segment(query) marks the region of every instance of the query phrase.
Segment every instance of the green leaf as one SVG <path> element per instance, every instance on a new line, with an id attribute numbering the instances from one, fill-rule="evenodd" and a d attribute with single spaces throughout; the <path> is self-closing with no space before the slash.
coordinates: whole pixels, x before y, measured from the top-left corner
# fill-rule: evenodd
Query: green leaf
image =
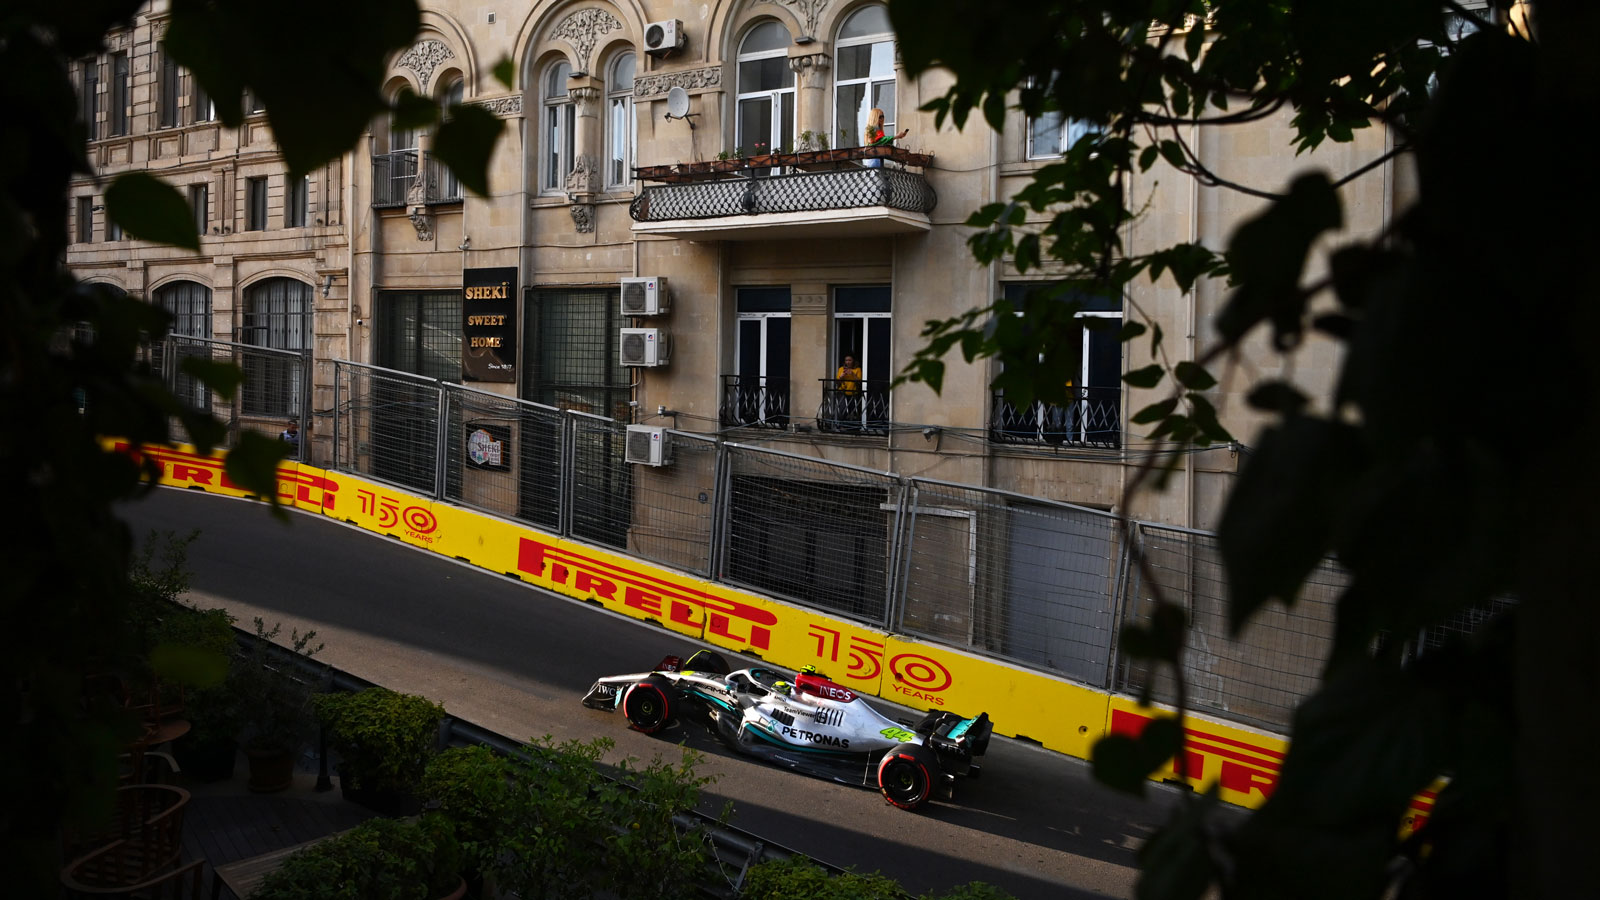
<path id="1" fill-rule="evenodd" d="M 1233 440 L 1232 436 L 1220 422 L 1214 407 L 1206 398 L 1198 394 L 1191 393 L 1186 395 L 1191 409 L 1191 419 L 1199 430 L 1203 443 L 1216 442 L 1228 442 Z"/>
<path id="2" fill-rule="evenodd" d="M 509 55 L 502 55 L 492 68 L 492 76 L 502 85 L 509 90 L 514 90 L 516 86 L 515 81 L 515 65 Z"/>
<path id="3" fill-rule="evenodd" d="M 1129 321 L 1124 324 L 1117 334 L 1117 340 L 1120 342 L 1126 342 L 1138 337 L 1146 332 L 1147 329 L 1145 325 L 1139 322 Z"/>
<path id="4" fill-rule="evenodd" d="M 218 361 L 207 357 L 187 356 L 182 359 L 179 366 L 180 372 L 195 378 L 217 394 L 226 402 L 231 402 L 244 378 L 242 370 L 235 363 Z"/>
<path id="5" fill-rule="evenodd" d="M 152 649 L 150 660 L 152 670 L 164 680 L 191 688 L 208 688 L 220 684 L 227 674 L 230 663 L 226 654 L 208 648 L 178 643 L 162 643 Z"/>
<path id="6" fill-rule="evenodd" d="M 1177 364 L 1174 370 L 1174 375 L 1178 382 L 1188 389 L 1198 391 L 1210 389 L 1217 384 L 1215 378 L 1203 367 L 1191 361 L 1182 361 Z"/>
<path id="7" fill-rule="evenodd" d="M 1156 146 L 1152 145 L 1144 148 L 1141 152 L 1138 159 L 1138 164 L 1141 172 L 1148 171 L 1156 159 L 1159 153 L 1159 149 Z"/>
<path id="8" fill-rule="evenodd" d="M 1174 819 L 1152 836 L 1139 851 L 1141 875 L 1134 894 L 1140 900 L 1197 900 L 1205 894 L 1214 876 L 1210 851 L 1212 825 L 1208 820 L 1214 816 L 1217 805 L 1215 783 L 1197 802 L 1177 804 Z"/>
<path id="9" fill-rule="evenodd" d="M 1188 60 L 1192 62 L 1199 58 L 1200 52 L 1203 46 L 1206 27 L 1204 22 L 1198 20 L 1190 28 L 1189 32 L 1185 37 L 1185 54 Z"/>
<path id="10" fill-rule="evenodd" d="M 1174 411 L 1179 400 L 1174 397 L 1148 406 L 1132 416 L 1130 421 L 1134 424 L 1148 424 L 1160 420 Z"/>
<path id="11" fill-rule="evenodd" d="M 1264 411 L 1279 413 L 1286 416 L 1297 414 L 1303 410 L 1309 402 L 1309 398 L 1294 386 L 1284 381 L 1268 381 L 1258 385 L 1247 395 L 1247 403 L 1253 408 Z"/>
<path id="12" fill-rule="evenodd" d="M 1130 386 L 1138 388 L 1154 388 L 1161 382 L 1165 375 L 1165 369 L 1158 364 L 1152 364 L 1142 368 L 1131 371 L 1122 376 L 1122 380 Z"/>
<path id="13" fill-rule="evenodd" d="M 1119 791 L 1142 797 L 1146 789 L 1146 782 L 1149 772 L 1144 765 L 1137 740 L 1126 735 L 1108 735 L 1096 741 L 1093 747 L 1091 760 L 1093 777 L 1099 782 Z"/>
<path id="14" fill-rule="evenodd" d="M 402 89 L 396 96 L 391 109 L 391 127 L 398 130 L 414 130 L 433 125 L 439 118 L 439 107 L 432 99 L 418 95 L 408 89 Z"/>
<path id="15" fill-rule="evenodd" d="M 271 501 L 275 506 L 278 502 L 277 481 L 277 465 L 288 455 L 290 448 L 288 444 L 253 431 L 241 431 L 238 445 L 229 451 L 225 459 L 224 465 L 227 476 L 242 488 Z"/>
<path id="16" fill-rule="evenodd" d="M 1187 161 L 1180 145 L 1175 140 L 1163 140 L 1158 145 L 1161 156 L 1173 167 L 1181 169 L 1187 167 Z"/>
<path id="17" fill-rule="evenodd" d="M 434 153 L 456 176 L 461 184 L 479 196 L 487 196 L 489 192 L 488 165 L 495 145 L 503 130 L 504 122 L 482 106 L 460 106 L 453 109 L 451 117 L 441 125 L 434 143 Z"/>
<path id="18" fill-rule="evenodd" d="M 120 174 L 106 191 L 105 202 L 109 217 L 133 237 L 198 251 L 200 247 L 199 235 L 189 205 L 177 190 L 154 176 L 141 172 Z"/>

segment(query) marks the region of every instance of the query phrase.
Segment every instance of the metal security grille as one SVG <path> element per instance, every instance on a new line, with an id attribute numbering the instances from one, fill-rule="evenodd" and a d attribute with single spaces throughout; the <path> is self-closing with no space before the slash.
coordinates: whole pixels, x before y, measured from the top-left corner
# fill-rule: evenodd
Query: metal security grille
<path id="1" fill-rule="evenodd" d="M 1122 561 L 1117 521 L 1112 514 L 995 491 L 913 478 L 899 577 L 902 594 L 899 623 L 904 631 L 1045 668 L 1097 687 L 1108 686 L 1115 624 L 1114 601 Z"/>
<path id="2" fill-rule="evenodd" d="M 729 580 L 868 623 L 888 625 L 887 567 L 901 484 L 893 476 L 768 450 L 728 444 L 727 516 L 728 535 L 722 572 Z"/>
<path id="3" fill-rule="evenodd" d="M 630 214 L 635 221 L 649 222 L 777 213 L 882 207 L 927 214 L 934 209 L 938 196 L 923 176 L 902 170 L 885 168 L 853 168 L 831 172 L 815 172 L 645 187 L 630 205 Z"/>
<path id="4" fill-rule="evenodd" d="M 378 298 L 375 353 L 380 366 L 444 381 L 455 381 L 461 379 L 461 363 L 463 325 L 462 300 L 460 291 L 410 292 L 383 291 Z"/>
<path id="5" fill-rule="evenodd" d="M 402 486 L 432 497 L 438 494 L 439 431 L 441 386 L 433 379 L 341 361 L 335 363 L 334 467 Z"/>
<path id="6" fill-rule="evenodd" d="M 160 373 L 165 385 L 182 401 L 221 420 L 226 428 L 225 446 L 235 446 L 243 429 L 275 437 L 280 436 L 292 422 L 304 436 L 309 433 L 309 416 L 300 399 L 305 396 L 309 374 L 309 351 L 282 351 L 205 338 L 173 335 L 150 347 L 151 366 Z M 246 376 L 245 388 L 235 394 L 231 402 L 209 391 L 201 381 L 183 371 L 184 360 L 192 358 L 237 366 Z M 261 407 L 286 410 L 282 414 L 268 415 L 246 409 L 246 395 L 256 398 Z M 171 422 L 173 439 L 184 443 L 193 440 L 175 417 Z M 278 376 L 269 381 L 251 386 L 249 378 L 266 372 Z M 304 439 L 297 444 L 290 458 L 304 459 Z"/>
<path id="7" fill-rule="evenodd" d="M 746 426 L 784 429 L 789 423 L 790 384 L 788 378 L 766 377 L 751 375 L 731 375 L 723 377 L 723 389 L 719 412 L 720 423 L 726 426 Z"/>
<path id="8" fill-rule="evenodd" d="M 1146 558 L 1148 574 L 1137 564 L 1131 565 L 1122 622 L 1148 624 L 1157 586 L 1168 600 L 1187 608 L 1191 624 L 1184 659 L 1187 698 L 1192 709 L 1275 730 L 1286 731 L 1295 705 L 1315 689 L 1332 643 L 1337 598 L 1349 578 L 1330 561 L 1313 570 L 1292 609 L 1274 603 L 1260 610 L 1243 633 L 1231 637 L 1228 622 L 1228 588 L 1216 537 L 1212 534 L 1141 523 L 1134 534 Z M 1115 687 L 1132 693 L 1153 680 L 1148 664 L 1130 659 L 1124 663 Z M 1167 704 L 1176 701 L 1169 669 L 1163 669 L 1153 677 L 1154 698 Z"/>
<path id="9" fill-rule="evenodd" d="M 312 345 L 311 325 L 312 289 L 309 284 L 288 278 L 271 278 L 245 289 L 243 324 L 240 330 L 241 343 L 281 350 L 309 351 Z M 247 416 L 285 417 L 298 415 L 303 400 L 301 380 L 294 377 L 289 365 L 280 358 L 269 355 L 256 355 L 244 359 L 243 414 Z"/>
<path id="10" fill-rule="evenodd" d="M 406 205 L 411 199 L 410 193 L 420 174 L 425 176 L 422 202 L 429 204 L 442 204 L 458 202 L 463 198 L 459 181 L 448 167 L 431 154 L 414 149 L 403 149 L 373 156 L 373 207 L 398 207 Z"/>

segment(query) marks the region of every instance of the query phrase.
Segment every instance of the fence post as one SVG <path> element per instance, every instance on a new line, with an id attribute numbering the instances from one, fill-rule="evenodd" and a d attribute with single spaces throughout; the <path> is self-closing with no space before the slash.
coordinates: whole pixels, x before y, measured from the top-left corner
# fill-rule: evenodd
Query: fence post
<path id="1" fill-rule="evenodd" d="M 725 551 L 727 525 L 725 512 L 728 508 L 726 484 L 729 472 L 728 449 L 724 439 L 719 436 L 715 442 L 710 539 L 707 577 L 718 582 L 723 571 L 723 558 Z"/>
<path id="2" fill-rule="evenodd" d="M 563 410 L 561 421 L 560 464 L 560 475 L 558 497 L 558 516 L 557 531 L 560 536 L 567 537 L 571 535 L 573 513 L 575 473 L 575 425 L 576 417 L 568 410 Z"/>
<path id="3" fill-rule="evenodd" d="M 308 445 L 312 439 L 310 410 L 312 405 L 313 376 L 312 367 L 312 348 L 304 348 L 301 352 L 302 397 L 299 412 L 299 427 L 300 439 L 297 444 L 297 460 L 301 462 L 309 461 Z"/>
<path id="4" fill-rule="evenodd" d="M 1113 588 L 1112 623 L 1108 636 L 1109 646 L 1105 683 L 1106 690 L 1116 690 L 1118 668 L 1120 664 L 1120 644 L 1119 637 L 1123 618 L 1129 602 L 1128 596 L 1133 579 L 1132 567 L 1133 547 L 1137 540 L 1138 524 L 1130 520 L 1124 529 L 1118 569 L 1118 576 Z"/>
<path id="5" fill-rule="evenodd" d="M 449 423 L 449 401 L 448 392 L 445 385 L 441 383 L 437 388 L 439 392 L 437 405 L 435 447 L 435 467 L 434 500 L 444 500 L 447 486 L 447 436 L 450 430 Z"/>
<path id="6" fill-rule="evenodd" d="M 340 426 L 341 382 L 341 365 L 336 359 L 333 363 L 334 370 L 333 411 L 332 460 L 330 468 L 336 471 L 340 470 Z"/>
<path id="7" fill-rule="evenodd" d="M 905 530 L 904 545 L 897 561 L 898 600 L 896 604 L 900 610 L 900 616 L 896 621 L 896 625 L 903 624 L 903 613 L 907 600 L 909 585 L 909 574 L 911 566 L 911 552 L 914 545 L 915 524 L 917 515 L 917 497 L 915 491 L 915 482 L 912 482 L 913 488 L 912 502 L 910 503 L 905 516 Z"/>
<path id="8" fill-rule="evenodd" d="M 901 474 L 899 478 L 899 488 L 891 537 L 890 557 L 885 586 L 884 628 L 894 631 L 903 618 L 904 586 L 901 579 L 899 561 L 903 553 L 909 555 L 910 534 L 905 530 L 909 496 L 915 489 L 909 476 Z"/>

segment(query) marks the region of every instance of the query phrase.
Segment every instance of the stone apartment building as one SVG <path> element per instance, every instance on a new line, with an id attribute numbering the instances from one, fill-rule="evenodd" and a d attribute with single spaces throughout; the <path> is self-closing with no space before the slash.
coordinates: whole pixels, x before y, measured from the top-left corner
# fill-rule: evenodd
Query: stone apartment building
<path id="1" fill-rule="evenodd" d="M 989 389 L 998 363 L 950 357 L 944 392 L 889 383 L 921 345 L 923 325 L 1049 281 L 1052 274 L 973 262 L 962 221 L 981 204 L 1010 196 L 1081 133 L 1076 122 L 1013 116 L 1004 129 L 939 127 L 919 108 L 949 86 L 945 72 L 911 78 L 901 67 L 884 5 L 846 0 L 542 0 L 533 4 L 426 0 L 416 44 L 393 59 L 385 87 L 485 106 L 506 121 L 484 198 L 467 194 L 430 154 L 430 135 L 377 123 L 347 156 L 290 185 L 263 111 L 236 130 L 219 125 L 202 90 L 160 52 L 166 2 L 155 2 L 96 59 L 75 62 L 97 175 L 140 169 L 159 174 L 188 195 L 203 237 L 201 254 L 124 239 L 102 216 L 97 183 L 85 178 L 72 191 L 74 237 L 66 262 L 83 279 L 111 284 L 173 310 L 179 333 L 295 350 L 442 378 L 519 399 L 774 448 L 810 457 L 1112 509 L 1139 466 L 1162 450 L 1127 419 L 1153 396 L 1120 386 L 1121 373 L 1150 363 L 1148 341 L 1120 346 L 1107 331 L 1083 331 L 1083 365 L 1068 377 L 1081 399 L 1069 409 L 1015 406 Z M 1144 211 L 1124 237 L 1132 253 L 1195 239 L 1217 248 L 1263 201 L 1197 182 L 1161 164 L 1131 182 L 1132 207 Z M 1296 158 L 1287 116 L 1243 128 L 1200 131 L 1198 153 L 1220 176 L 1270 190 L 1310 164 L 1341 177 L 1384 153 L 1387 139 L 1379 128 Z M 1168 281 L 1090 302 L 1084 317 L 1147 317 L 1165 330 L 1167 362 L 1199 354 L 1226 287 L 1205 282 L 1186 294 Z M 1132 515 L 1176 526 L 1213 529 L 1240 460 L 1238 447 L 1187 453 L 1167 492 L 1139 494 Z M 1337 365 L 1335 346 L 1311 344 L 1288 369 L 1264 344 L 1250 347 L 1213 392 L 1225 424 L 1247 444 L 1256 424 L 1242 397 L 1256 378 L 1277 374 L 1322 394 Z M 1347 234 L 1370 234 L 1386 224 L 1405 185 L 1387 166 L 1345 187 Z M 856 151 L 870 110 L 882 109 L 887 133 L 909 132 L 889 159 Z M 311 405 L 321 411 L 334 403 L 326 367 L 319 367 Z M 502 86 L 489 71 L 504 56 L 515 62 L 515 88 Z M 846 355 L 862 368 L 860 377 L 839 375 Z"/>

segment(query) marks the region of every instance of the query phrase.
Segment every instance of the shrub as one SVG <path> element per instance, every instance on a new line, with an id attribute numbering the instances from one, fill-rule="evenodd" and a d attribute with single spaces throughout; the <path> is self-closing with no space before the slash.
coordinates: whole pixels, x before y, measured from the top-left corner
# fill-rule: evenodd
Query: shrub
<path id="1" fill-rule="evenodd" d="M 449 820 L 430 813 L 416 821 L 373 818 L 348 831 L 308 847 L 288 858 L 281 867 L 267 876 L 253 896 L 253 900 L 428 900 L 445 896 L 460 886 L 462 857 Z"/>
<path id="2" fill-rule="evenodd" d="M 743 900 L 905 900 L 906 894 L 896 881 L 876 873 L 862 874 L 850 871 L 834 875 L 804 857 L 791 857 L 781 860 L 762 862 L 750 868 L 740 895 Z"/>
<path id="3" fill-rule="evenodd" d="M 513 779 L 514 764 L 485 746 L 471 746 L 444 750 L 429 762 L 421 782 L 421 793 L 424 804 L 451 820 L 470 874 L 479 876 L 489 873 L 503 848 L 502 833 L 520 819 L 519 789 Z"/>
<path id="4" fill-rule="evenodd" d="M 341 775 L 365 790 L 411 792 L 420 787 L 423 774 L 436 746 L 439 726 L 445 708 L 423 697 L 399 693 L 382 687 L 374 687 L 356 693 L 320 695 L 314 698 L 315 712 L 328 729 L 331 743 L 344 760 Z"/>
<path id="5" fill-rule="evenodd" d="M 300 673 L 284 667 L 274 659 L 273 641 L 281 632 L 281 623 L 268 630 L 259 616 L 254 621 L 257 640 L 234 661 L 230 670 L 227 689 L 247 716 L 240 743 L 248 750 L 294 752 L 302 746 L 314 723 L 311 706 L 313 687 Z M 300 633 L 296 630 L 291 633 L 291 652 L 309 659 L 322 649 L 322 644 L 311 645 L 315 632 Z"/>

